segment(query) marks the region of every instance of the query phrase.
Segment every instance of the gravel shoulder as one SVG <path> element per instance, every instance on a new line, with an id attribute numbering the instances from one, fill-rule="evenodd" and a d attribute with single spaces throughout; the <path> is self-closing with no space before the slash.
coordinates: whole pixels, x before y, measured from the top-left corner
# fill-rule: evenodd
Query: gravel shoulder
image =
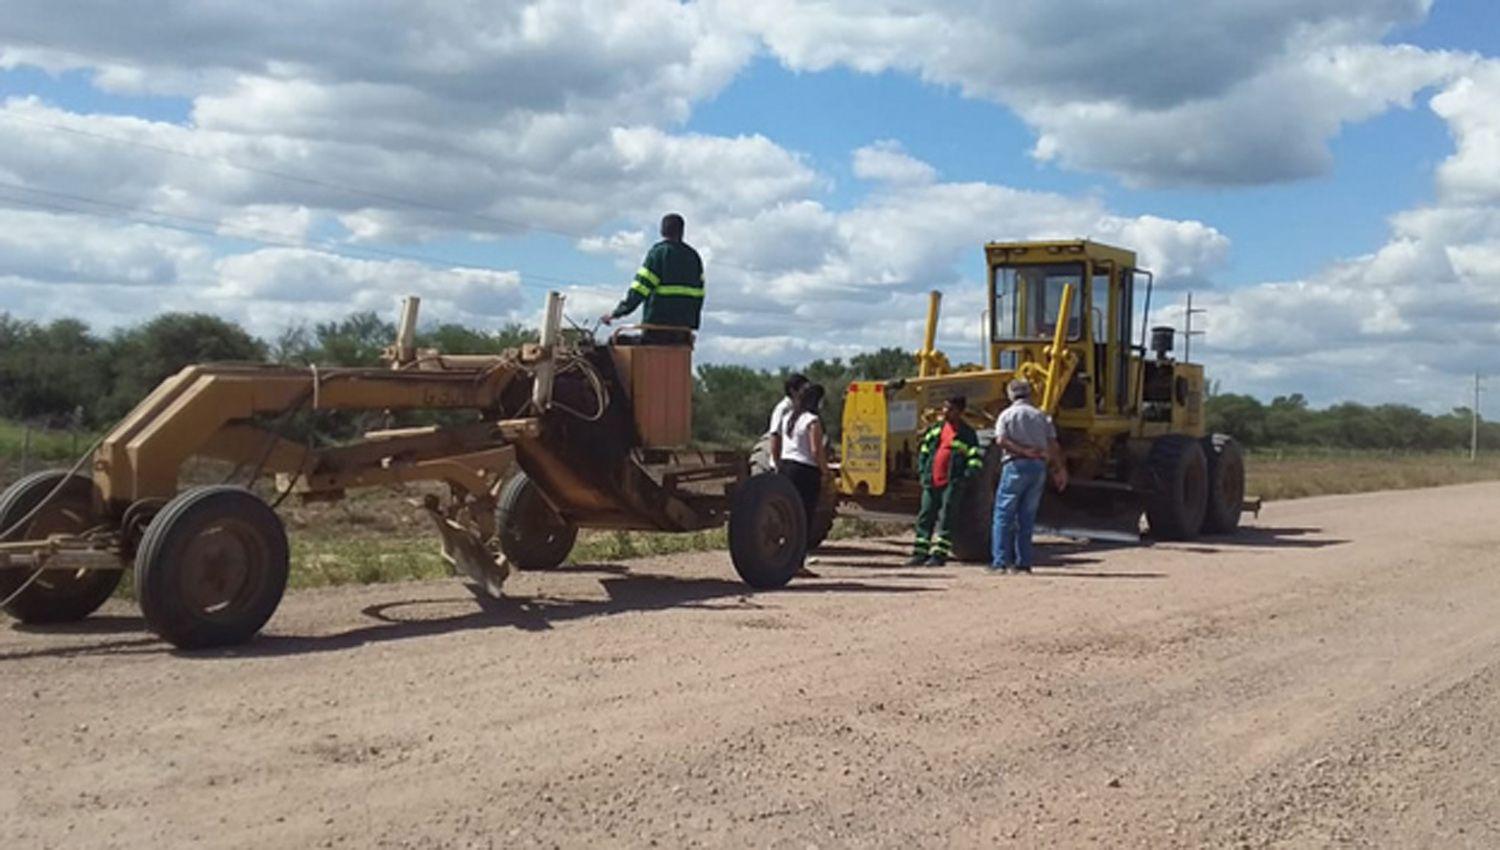
<path id="1" fill-rule="evenodd" d="M 958 845 L 1074 846 L 1500 846 L 1500 525 L 1500 482 L 1273 503 L 1235 540 L 1110 549 L 1049 542 L 1035 577 L 993 577 L 973 567 L 903 568 L 903 541 L 840 542 L 823 553 L 812 577 L 776 593 L 746 593 L 721 552 L 576 567 L 513 579 L 508 600 L 480 603 L 456 580 L 290 593 L 260 641 L 230 653 L 180 654 L 148 636 L 131 610 L 116 603 L 70 630 L 0 628 L 0 710 L 7 719 L 0 770 L 0 844 L 21 847 L 498 847 L 627 845 L 764 847 Z"/>

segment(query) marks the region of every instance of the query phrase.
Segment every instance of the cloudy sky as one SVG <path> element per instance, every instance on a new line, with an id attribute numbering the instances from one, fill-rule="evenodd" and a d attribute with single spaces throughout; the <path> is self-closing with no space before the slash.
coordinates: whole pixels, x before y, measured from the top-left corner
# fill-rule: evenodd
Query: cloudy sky
<path id="1" fill-rule="evenodd" d="M 1226 389 L 1264 396 L 1301 390 L 1316 402 L 1408 400 L 1435 411 L 1463 403 L 1472 372 L 1500 373 L 1500 5 L 1490 0 L 723 0 L 646 0 L 217 2 L 8 0 L 0 41 L 0 309 L 31 319 L 82 316 L 101 330 L 170 309 L 218 312 L 269 336 L 290 325 L 372 308 L 392 315 L 402 293 L 423 294 L 425 318 L 488 325 L 535 318 L 546 289 L 567 291 L 572 315 L 594 316 L 619 298 L 663 211 L 680 210 L 708 264 L 709 301 L 699 360 L 781 366 L 888 344 L 916 347 L 926 290 L 947 293 L 943 343 L 955 360 L 978 357 L 984 240 L 1083 236 L 1135 248 L 1158 277 L 1158 319 L 1177 323 L 1186 292 L 1208 309 L 1194 351 Z"/>

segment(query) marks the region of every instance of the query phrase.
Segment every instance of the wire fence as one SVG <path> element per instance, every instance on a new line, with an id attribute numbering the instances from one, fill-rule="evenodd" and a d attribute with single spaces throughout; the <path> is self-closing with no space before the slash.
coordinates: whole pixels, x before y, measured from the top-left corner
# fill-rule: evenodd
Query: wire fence
<path id="1" fill-rule="evenodd" d="M 33 472 L 70 463 L 97 438 L 97 434 L 80 426 L 55 428 L 31 424 L 0 421 L 0 484 L 6 484 Z"/>

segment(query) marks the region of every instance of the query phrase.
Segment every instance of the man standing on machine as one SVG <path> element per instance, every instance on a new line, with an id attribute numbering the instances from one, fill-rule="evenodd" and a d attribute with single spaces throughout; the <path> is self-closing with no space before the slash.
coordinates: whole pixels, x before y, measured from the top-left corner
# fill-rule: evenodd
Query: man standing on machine
<path id="1" fill-rule="evenodd" d="M 648 251 L 625 297 L 613 311 L 600 318 L 605 326 L 631 313 L 644 302 L 642 323 L 646 326 L 640 340 L 642 345 L 689 345 L 692 340 L 692 332 L 698 328 L 705 294 L 703 263 L 697 251 L 683 241 L 685 222 L 681 215 L 670 213 L 663 217 L 660 227 L 662 239 Z"/>

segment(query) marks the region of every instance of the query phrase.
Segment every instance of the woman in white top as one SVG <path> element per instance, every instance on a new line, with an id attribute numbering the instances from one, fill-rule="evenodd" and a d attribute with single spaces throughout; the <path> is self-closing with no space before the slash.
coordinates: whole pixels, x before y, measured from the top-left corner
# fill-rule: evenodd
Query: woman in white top
<path id="1" fill-rule="evenodd" d="M 785 418 L 779 430 L 778 471 L 790 479 L 801 496 L 810 528 L 818 505 L 822 483 L 828 462 L 824 449 L 824 439 L 819 410 L 825 391 L 821 385 L 811 384 L 802 389 L 792 410 Z"/>
<path id="2" fill-rule="evenodd" d="M 771 437 L 771 449 L 770 464 L 773 469 L 779 467 L 781 430 L 786 417 L 793 411 L 798 394 L 809 383 L 807 378 L 799 373 L 791 373 L 784 382 L 784 395 L 773 408 L 768 429 L 766 434 Z"/>

